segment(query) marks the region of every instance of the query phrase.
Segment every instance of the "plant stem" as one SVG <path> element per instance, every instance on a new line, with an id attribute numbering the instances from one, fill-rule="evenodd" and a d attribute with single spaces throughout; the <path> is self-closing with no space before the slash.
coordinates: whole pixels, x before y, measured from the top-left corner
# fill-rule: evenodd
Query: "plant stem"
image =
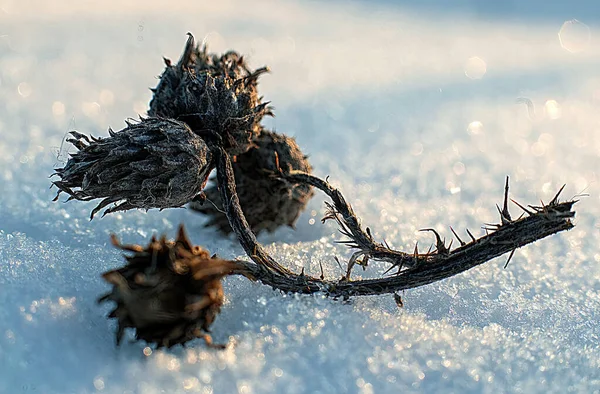
<path id="1" fill-rule="evenodd" d="M 217 159 L 217 177 L 221 196 L 228 219 L 242 246 L 253 262 L 239 261 L 239 268 L 236 272 L 285 292 L 311 293 L 322 292 L 329 296 L 348 298 L 352 296 L 374 295 L 392 293 L 429 284 L 458 274 L 499 256 L 563 230 L 569 230 L 574 226 L 571 221 L 575 214 L 572 208 L 577 201 L 558 202 L 558 194 L 548 205 L 530 206 L 531 210 L 525 209 L 527 216 L 512 221 L 507 209 L 508 193 L 508 178 L 505 190 L 505 209 L 501 212 L 501 224 L 490 225 L 488 234 L 466 243 L 459 239 L 461 245 L 453 250 L 445 246 L 434 229 L 426 229 L 436 234 L 436 250 L 426 253 L 419 253 L 416 247 L 412 254 L 393 250 L 383 244 L 373 241 L 370 230 L 363 231 L 355 214 L 340 192 L 325 181 L 310 174 L 294 171 L 286 174 L 282 173 L 278 176 L 290 182 L 311 185 L 325 192 L 333 200 L 323 221 L 333 219 L 337 221 L 343 234 L 351 239 L 344 242 L 357 250 L 350 259 L 346 275 L 337 281 L 294 273 L 280 265 L 265 251 L 249 228 L 239 204 L 229 156 L 222 149 Z M 365 265 L 369 259 L 385 261 L 398 268 L 398 273 L 380 278 L 350 281 L 350 272 L 355 264 Z"/>

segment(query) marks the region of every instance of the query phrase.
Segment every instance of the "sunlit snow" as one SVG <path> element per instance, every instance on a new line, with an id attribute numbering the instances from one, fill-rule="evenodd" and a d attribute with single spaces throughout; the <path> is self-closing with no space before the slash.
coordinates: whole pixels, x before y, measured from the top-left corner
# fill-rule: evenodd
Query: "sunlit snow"
<path id="1" fill-rule="evenodd" d="M 378 2 L 253 1 L 179 2 L 146 1 L 60 2 L 0 0 L 0 393 L 281 393 L 598 392 L 600 388 L 600 187 L 600 15 L 597 1 L 551 2 L 422 1 Z M 153 233 L 174 237 L 177 226 L 184 222 L 193 241 L 226 258 L 244 257 L 236 241 L 204 227 L 204 218 L 186 209 L 123 212 L 88 221 L 95 202 L 51 202 L 57 189 L 49 189 L 53 169 L 66 161 L 72 148 L 63 140 L 69 130 L 106 137 L 108 128 L 122 129 L 125 120 L 145 113 L 165 57 L 177 60 L 189 30 L 216 52 L 234 49 L 246 54 L 253 68 L 268 64 L 273 72 L 261 78 L 260 91 L 275 106 L 277 117 L 264 123 L 297 139 L 319 176 L 330 176 L 377 239 L 408 252 L 434 241 L 419 228 L 434 228 L 451 239 L 450 225 L 462 235 L 467 227 L 480 236 L 482 223 L 499 221 L 495 204 L 501 202 L 505 175 L 511 176 L 511 197 L 523 204 L 547 203 L 565 182 L 564 198 L 586 193 L 576 205 L 576 228 L 518 250 L 505 270 L 506 256 L 444 281 L 404 292 L 404 309 L 397 308 L 392 295 L 337 301 L 318 296 L 288 296 L 237 276 L 225 280 L 226 303 L 212 330 L 215 341 L 230 344 L 225 352 L 207 349 L 201 340 L 165 351 L 126 341 L 119 349 L 114 346 L 115 323 L 106 319 L 110 306 L 97 306 L 95 299 L 107 289 L 99 274 L 124 263 L 120 252 L 109 244 L 110 232 L 128 243 L 145 243 Z M 288 228 L 259 237 L 268 251 L 289 268 L 319 276 L 321 262 L 329 278 L 342 275 L 333 257 L 349 258 L 334 224 L 321 225 L 325 198 L 317 194 L 299 220 L 296 232 Z M 357 269 L 354 275 L 368 277 L 383 273 L 388 266 L 374 263 L 365 271 Z M 512 205 L 513 217 L 521 213 Z"/>

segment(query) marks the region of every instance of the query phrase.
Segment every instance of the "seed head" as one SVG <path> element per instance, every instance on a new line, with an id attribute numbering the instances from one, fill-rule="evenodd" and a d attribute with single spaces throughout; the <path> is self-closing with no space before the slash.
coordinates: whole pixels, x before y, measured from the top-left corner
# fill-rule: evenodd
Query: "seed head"
<path id="1" fill-rule="evenodd" d="M 284 172 L 292 170 L 297 170 L 311 173 L 312 168 L 305 155 L 304 156 L 294 139 L 264 129 L 254 143 L 254 147 L 247 152 L 236 157 L 232 165 L 236 182 L 236 189 L 240 202 L 241 207 L 252 230 L 256 235 L 264 230 L 273 231 L 282 225 L 287 225 L 292 227 L 314 193 L 309 185 L 296 185 L 280 179 L 276 176 L 280 170 Z M 191 208 L 209 216 L 208 226 L 214 226 L 226 234 L 232 231 L 225 214 L 210 203 L 192 202 Z M 205 196 L 218 207 L 222 207 L 217 186 L 211 185 L 205 191 Z"/>
<path id="2" fill-rule="evenodd" d="M 98 302 L 112 301 L 117 305 L 108 317 L 118 319 L 116 342 L 120 344 L 125 328 L 130 327 L 136 329 L 136 338 L 161 346 L 170 347 L 197 338 L 204 338 L 208 345 L 213 345 L 209 333 L 210 327 L 220 310 L 224 298 L 221 279 L 237 267 L 237 263 L 210 256 L 208 251 L 198 246 L 193 246 L 180 226 L 177 240 L 168 242 L 164 236 L 158 241 L 154 236 L 146 248 L 139 245 L 121 245 L 113 234 L 112 241 L 115 246 L 126 251 L 133 252 L 132 256 L 126 256 L 127 266 L 104 273 L 103 278 L 113 286 L 111 292 L 99 298 Z"/>
<path id="3" fill-rule="evenodd" d="M 123 130 L 116 132 L 109 130 L 110 138 L 99 138 L 89 137 L 77 132 L 71 132 L 72 138 L 68 139 L 79 151 L 73 154 L 64 167 L 56 169 L 56 173 L 61 179 L 52 183 L 60 189 L 55 200 L 62 191 L 70 195 L 68 200 L 75 199 L 85 201 L 99 198 L 103 199 L 91 213 L 92 218 L 98 211 L 112 203 L 117 203 L 114 207 L 107 209 L 103 214 L 135 208 L 160 208 L 179 207 L 189 202 L 201 192 L 213 167 L 210 152 L 207 145 L 203 139 L 191 131 L 187 124 L 175 120 L 156 118 L 147 118 L 135 123 L 129 123 Z"/>
<path id="4" fill-rule="evenodd" d="M 231 155 L 241 154 L 249 149 L 252 141 L 260 131 L 260 121 L 266 115 L 273 115 L 267 103 L 262 103 L 257 91 L 258 77 L 269 70 L 265 67 L 251 72 L 248 68 L 242 56 L 232 50 L 220 56 L 207 53 L 206 47 L 195 46 L 193 37 L 190 33 L 182 56 L 178 63 L 173 65 L 170 60 L 165 60 L 166 67 L 157 86 L 153 91 L 154 95 L 150 103 L 149 115 L 182 120 L 188 123 L 193 131 L 204 137 L 206 141 L 217 138 Z"/>

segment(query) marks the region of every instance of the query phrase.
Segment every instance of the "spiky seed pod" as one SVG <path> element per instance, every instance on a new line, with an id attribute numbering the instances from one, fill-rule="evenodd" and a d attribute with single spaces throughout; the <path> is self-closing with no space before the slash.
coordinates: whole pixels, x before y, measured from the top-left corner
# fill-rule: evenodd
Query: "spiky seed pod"
<path id="1" fill-rule="evenodd" d="M 205 47 L 195 46 L 193 37 L 190 33 L 182 57 L 176 65 L 165 59 L 166 67 L 157 86 L 153 91 L 154 95 L 150 103 L 149 115 L 182 120 L 188 123 L 193 131 L 204 137 L 208 142 L 215 138 L 222 144 L 230 155 L 245 153 L 251 146 L 251 141 L 260 133 L 260 121 L 266 115 L 272 114 L 267 102 L 262 104 L 257 92 L 258 77 L 269 70 L 265 68 L 250 72 L 242 56 L 232 51 L 220 56 L 208 54 Z"/>
<path id="2" fill-rule="evenodd" d="M 61 179 L 52 183 L 60 189 L 55 199 L 56 201 L 61 191 L 70 195 L 69 200 L 74 199 L 86 201 L 99 198 L 103 199 L 91 213 L 91 217 L 103 208 L 112 203 L 119 204 L 106 210 L 103 214 L 135 208 L 160 208 L 179 207 L 189 202 L 201 192 L 213 167 L 210 150 L 203 139 L 191 131 L 187 124 L 175 120 L 156 118 L 147 118 L 135 123 L 128 123 L 127 127 L 117 132 L 109 131 L 110 137 L 106 138 L 89 137 L 77 132 L 71 132 L 72 137 L 68 140 L 80 150 L 73 154 L 64 167 L 56 169 L 56 173 Z"/>
<path id="3" fill-rule="evenodd" d="M 212 345 L 212 340 L 209 334 L 211 325 L 220 311 L 224 297 L 221 279 L 238 267 L 236 263 L 210 256 L 208 251 L 198 246 L 192 246 L 181 225 L 176 241 L 167 241 L 164 236 L 158 241 L 154 236 L 146 248 L 139 245 L 121 245 L 113 234 L 112 241 L 115 246 L 134 254 L 126 256 L 127 266 L 104 273 L 103 278 L 113 286 L 111 292 L 99 298 L 97 302 L 112 301 L 116 302 L 116 308 L 110 313 L 109 318 L 116 318 L 118 322 L 116 337 L 117 346 L 121 341 L 126 327 L 135 328 L 137 338 L 161 347 L 170 347 L 197 338 L 203 338 L 209 346 L 223 347 L 220 345 Z"/>
<path id="4" fill-rule="evenodd" d="M 258 138 L 254 141 L 255 145 L 247 153 L 237 156 L 232 166 L 236 183 L 236 189 L 245 218 L 256 235 L 264 230 L 271 232 L 283 225 L 293 226 L 299 216 L 314 193 L 310 186 L 293 184 L 279 179 L 275 176 L 280 169 L 284 171 L 297 170 L 310 173 L 312 168 L 307 159 L 303 154 L 294 139 L 264 129 Z M 191 202 L 191 208 L 209 216 L 208 226 L 214 226 L 224 233 L 228 233 L 232 231 L 225 214 L 220 210 L 222 206 L 217 186 L 213 185 L 205 188 L 205 196 L 216 205 L 216 207 L 209 203 Z"/>

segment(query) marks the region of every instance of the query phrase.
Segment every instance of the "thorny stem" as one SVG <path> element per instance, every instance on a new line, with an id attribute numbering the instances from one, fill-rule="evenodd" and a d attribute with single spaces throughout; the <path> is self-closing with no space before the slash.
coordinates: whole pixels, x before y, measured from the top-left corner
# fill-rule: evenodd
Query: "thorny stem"
<path id="1" fill-rule="evenodd" d="M 493 225 L 492 232 L 466 243 L 459 239 L 460 246 L 453 250 L 445 246 L 438 234 L 432 228 L 436 238 L 436 250 L 426 253 L 418 253 L 416 246 L 414 253 L 396 251 L 374 241 L 369 230 L 363 231 L 355 214 L 340 192 L 325 181 L 306 173 L 294 171 L 279 176 L 291 182 L 311 185 L 325 192 L 333 201 L 324 220 L 335 219 L 340 226 L 340 231 L 351 240 L 345 243 L 357 250 L 350 259 L 346 275 L 337 281 L 321 279 L 301 274 L 296 274 L 283 267 L 264 251 L 249 228 L 239 204 L 229 156 L 222 149 L 217 160 L 217 174 L 220 192 L 231 225 L 244 249 L 254 262 L 239 261 L 240 267 L 236 272 L 285 292 L 313 293 L 322 292 L 329 296 L 346 298 L 358 296 L 392 293 L 429 284 L 458 274 L 508 252 L 513 252 L 518 248 L 561 231 L 573 228 L 571 220 L 575 214 L 571 207 L 578 201 L 558 202 L 558 195 L 548 204 L 540 206 L 530 206 L 532 210 L 525 210 L 527 216 L 511 221 L 507 208 L 508 194 L 508 178 L 505 190 L 505 203 L 501 215 L 501 223 Z M 353 264 L 366 264 L 369 258 L 385 261 L 398 268 L 398 272 L 390 276 L 374 279 L 350 281 L 350 274 Z"/>

